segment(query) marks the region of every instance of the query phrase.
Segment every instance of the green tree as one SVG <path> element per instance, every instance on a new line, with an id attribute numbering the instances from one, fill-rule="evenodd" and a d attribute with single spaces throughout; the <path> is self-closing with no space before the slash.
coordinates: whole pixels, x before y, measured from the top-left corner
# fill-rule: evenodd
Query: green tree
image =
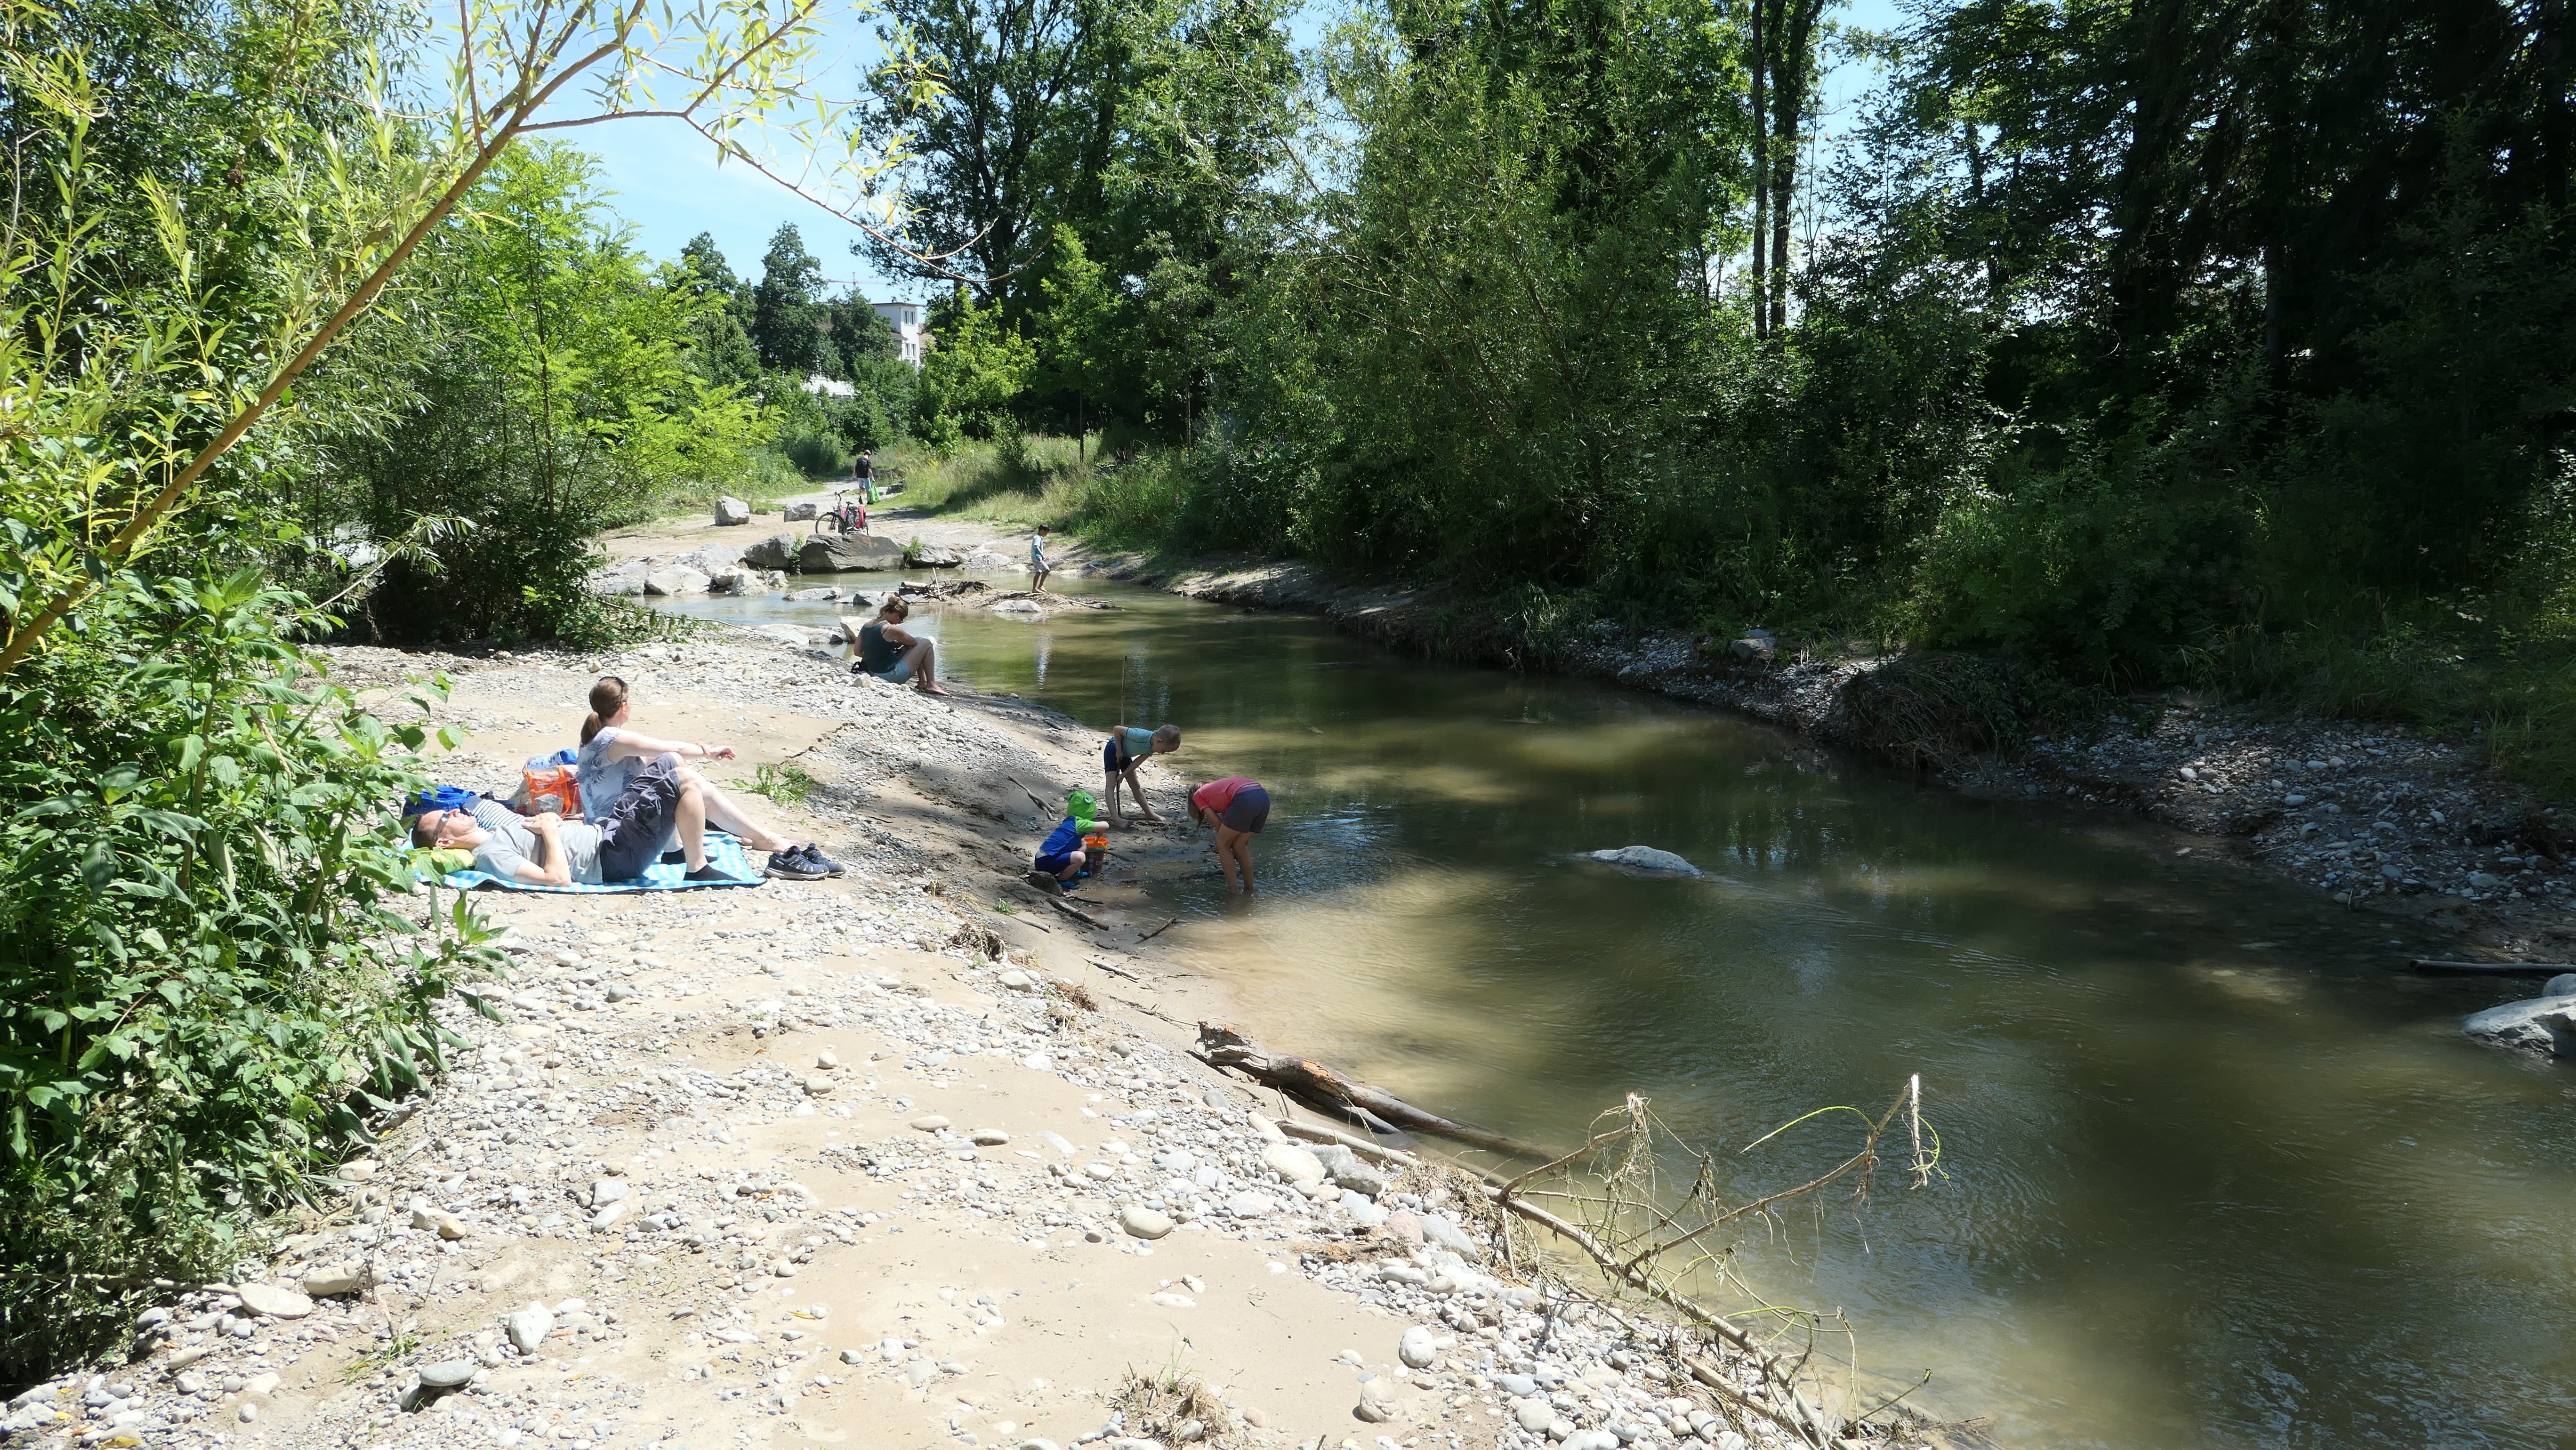
<path id="1" fill-rule="evenodd" d="M 724 296 L 657 275 L 623 238 L 595 186 L 595 162 L 568 148 L 539 146 L 504 159 L 471 199 L 471 219 L 445 228 L 424 257 L 412 334 L 423 342 L 407 373 L 413 400 L 393 425 L 374 420 L 325 444 L 329 470 L 345 482 L 333 499 L 350 521 L 380 540 L 399 536 L 423 513 L 453 514 L 477 525 L 436 548 L 434 567 L 398 561 L 363 606 L 369 625 L 392 638 L 511 635 L 584 637 L 597 629 L 587 542 L 601 530 L 640 519 L 672 496 L 705 497 L 742 472 L 772 422 L 756 402 L 686 366 L 700 323 L 726 306 Z"/>
<path id="2" fill-rule="evenodd" d="M 1036 370 L 1035 347 L 1001 316 L 999 307 L 979 307 L 962 285 L 931 308 L 931 321 L 938 343 L 923 362 L 916 405 L 915 431 L 936 445 L 951 446 L 961 437 L 989 438 L 1015 422 L 1014 409 Z"/>
<path id="3" fill-rule="evenodd" d="M 783 223 L 771 239 L 758 283 L 752 288 L 749 332 L 764 368 L 789 373 L 800 382 L 809 374 L 823 370 L 832 358 L 821 300 L 823 284 L 820 262 L 806 249 L 796 225 Z"/>
<path id="4" fill-rule="evenodd" d="M 694 309 L 688 362 L 693 372 L 712 383 L 749 389 L 760 380 L 761 363 L 745 324 L 751 315 L 750 290 L 734 273 L 710 234 L 702 232 L 685 246 L 675 266 L 672 285 L 685 287 L 695 296 L 713 298 L 719 305 Z"/>
<path id="5" fill-rule="evenodd" d="M 1087 437 L 1088 404 L 1113 388 L 1129 345 L 1125 299 L 1111 287 L 1102 268 L 1088 257 L 1077 233 L 1061 224 L 1053 231 L 1046 277 L 1041 286 L 1042 308 L 1035 320 L 1033 387 L 1038 391 L 1070 393 L 1076 401 L 1074 423 L 1078 440 Z"/>

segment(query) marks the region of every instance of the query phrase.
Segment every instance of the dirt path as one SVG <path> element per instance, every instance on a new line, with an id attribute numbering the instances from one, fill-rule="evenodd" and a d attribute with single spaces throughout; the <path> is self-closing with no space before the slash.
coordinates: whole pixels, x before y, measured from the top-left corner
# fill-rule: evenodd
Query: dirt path
<path id="1" fill-rule="evenodd" d="M 588 657 L 440 658 L 361 649 L 334 651 L 342 675 L 375 687 L 445 669 L 454 691 L 434 717 L 473 731 L 441 778 L 500 787 L 524 756 L 570 742 L 593 674 L 613 670 L 633 685 L 640 729 L 737 745 L 743 759 L 709 768 L 721 784 L 791 763 L 814 783 L 797 804 L 736 797 L 851 865 L 847 879 L 641 897 L 482 893 L 476 905 L 506 928 L 512 971 L 488 987 L 492 1019 L 454 1008 L 458 1069 L 231 1283 L 175 1291 L 146 1324 L 134 1363 L 32 1388 L 0 1420 L 15 1443 L 283 1450 L 467 1450 L 557 1442 L 561 1450 L 982 1446 L 1539 1447 L 1741 1450 L 1763 1422 L 1721 1409 L 1609 1316 L 1541 1298 L 1494 1259 L 1487 1226 L 1447 1179 L 1348 1172 L 1279 1140 L 1281 1105 L 1178 1050 L 1219 990 L 1158 959 L 1135 872 L 1203 869 L 1194 839 L 1129 835 L 1123 875 L 1083 894 L 1099 929 L 1061 917 L 1016 877 L 1067 784 L 1085 779 L 1094 738 L 1076 723 L 1005 696 L 939 700 L 855 678 L 805 652 L 730 634 Z M 1175 782 L 1147 769 L 1168 814 Z"/>

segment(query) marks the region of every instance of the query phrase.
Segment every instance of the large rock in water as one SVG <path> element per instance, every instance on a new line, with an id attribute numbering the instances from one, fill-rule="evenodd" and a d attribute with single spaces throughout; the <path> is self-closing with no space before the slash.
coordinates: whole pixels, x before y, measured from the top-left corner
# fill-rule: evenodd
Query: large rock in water
<path id="1" fill-rule="evenodd" d="M 786 569 L 796 566 L 798 559 L 799 536 L 791 531 L 781 531 L 755 542 L 741 551 L 740 562 L 747 566 L 759 569 Z"/>
<path id="2" fill-rule="evenodd" d="M 944 546 L 916 542 L 906 550 L 906 562 L 915 567 L 934 568 L 951 568 L 960 566 L 964 561 L 964 556 L 954 549 Z"/>
<path id="3" fill-rule="evenodd" d="M 614 597 L 635 596 L 645 592 L 645 579 L 652 566 L 646 559 L 627 559 L 595 572 L 590 579 L 589 586 L 593 592 Z"/>
<path id="4" fill-rule="evenodd" d="M 709 581 L 708 575 L 686 567 L 671 567 L 652 570 L 644 577 L 642 593 L 652 596 L 676 596 L 706 593 Z"/>
<path id="5" fill-rule="evenodd" d="M 1638 871 L 1695 878 L 1704 874 L 1689 861 L 1673 853 L 1644 846 L 1631 846 L 1623 848 L 1599 850 L 1587 853 L 1589 859 Z"/>
<path id="6" fill-rule="evenodd" d="M 2474 1039 L 2497 1045 L 2551 1053 L 2564 1057 L 2576 1057 L 2576 996 L 2547 996 L 2508 1003 L 2473 1014 L 2463 1020 L 2462 1031 Z"/>
<path id="7" fill-rule="evenodd" d="M 714 506 L 713 523 L 718 526 L 747 525 L 751 519 L 750 506 L 744 501 L 730 497 L 719 497 Z"/>
<path id="8" fill-rule="evenodd" d="M 741 563 L 743 551 L 740 547 L 730 544 L 719 543 L 706 545 L 677 557 L 673 562 L 679 565 L 712 576 L 725 569 L 735 567 Z"/>
<path id="9" fill-rule="evenodd" d="M 798 569 L 807 574 L 839 572 L 897 570 L 905 566 L 904 549 L 893 542 L 866 536 L 829 534 L 809 537 L 800 546 L 797 557 Z"/>

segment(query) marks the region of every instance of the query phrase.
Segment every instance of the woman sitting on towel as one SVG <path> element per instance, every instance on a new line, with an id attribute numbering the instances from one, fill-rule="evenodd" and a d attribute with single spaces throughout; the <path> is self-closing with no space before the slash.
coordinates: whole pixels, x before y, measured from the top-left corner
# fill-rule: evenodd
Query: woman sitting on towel
<path id="1" fill-rule="evenodd" d="M 629 728 L 631 705 L 627 683 L 615 676 L 602 676 L 589 691 L 590 713 L 582 726 L 577 777 L 584 816 L 594 823 L 603 823 L 628 786 L 654 758 L 668 754 L 683 760 L 732 760 L 734 748 L 645 736 Z M 682 764 L 677 771 L 682 782 L 699 786 L 706 823 L 740 837 L 751 849 L 771 852 L 765 874 L 785 879 L 810 880 L 843 875 L 846 868 L 822 855 L 813 843 L 799 844 L 756 823 L 698 770 Z"/>

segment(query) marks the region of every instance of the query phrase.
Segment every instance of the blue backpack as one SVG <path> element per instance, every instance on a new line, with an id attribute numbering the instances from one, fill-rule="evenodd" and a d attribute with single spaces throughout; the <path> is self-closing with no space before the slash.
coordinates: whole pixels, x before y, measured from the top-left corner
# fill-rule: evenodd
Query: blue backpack
<path id="1" fill-rule="evenodd" d="M 413 795 L 406 800 L 402 814 L 407 816 L 420 814 L 430 810 L 469 809 L 482 798 L 479 793 L 463 787 L 451 785 L 438 785 Z"/>

